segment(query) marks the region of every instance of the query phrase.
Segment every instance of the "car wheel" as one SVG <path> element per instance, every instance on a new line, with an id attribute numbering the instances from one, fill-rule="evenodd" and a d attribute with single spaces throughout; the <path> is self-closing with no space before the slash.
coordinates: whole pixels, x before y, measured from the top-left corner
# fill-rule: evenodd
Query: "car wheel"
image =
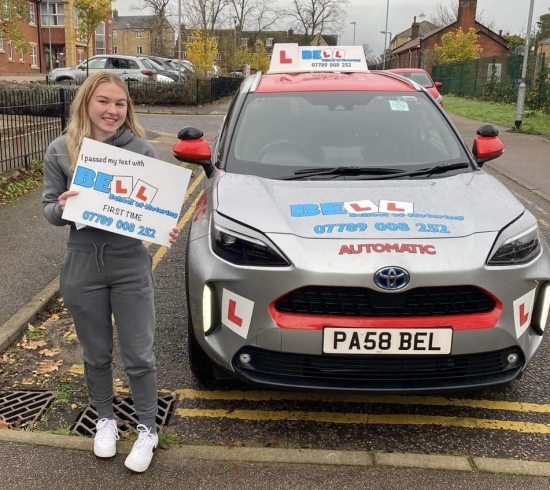
<path id="1" fill-rule="evenodd" d="M 56 79 L 56 82 L 62 84 L 71 84 L 75 82 L 75 80 L 71 78 L 64 77 Z"/>

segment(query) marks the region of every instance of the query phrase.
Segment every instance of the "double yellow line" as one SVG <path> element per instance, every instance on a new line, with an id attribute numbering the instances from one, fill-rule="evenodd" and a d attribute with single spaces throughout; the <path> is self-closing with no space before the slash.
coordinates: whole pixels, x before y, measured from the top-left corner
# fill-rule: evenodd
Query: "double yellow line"
<path id="1" fill-rule="evenodd" d="M 184 418 L 219 418 L 255 421 L 305 421 L 321 423 L 385 425 L 428 425 L 476 429 L 503 430 L 523 433 L 550 434 L 550 424 L 469 417 L 438 416 L 411 414 L 382 414 L 294 411 L 254 410 L 233 410 L 198 408 L 179 408 L 174 411 L 177 416 Z M 463 407 L 496 411 L 506 411 L 524 414 L 550 413 L 550 404 L 542 404 L 484 400 L 456 399 L 432 396 L 377 395 L 355 395 L 266 391 L 206 391 L 187 389 L 173 391 L 180 401 L 193 401 L 203 400 L 264 402 L 269 401 L 292 401 L 324 403 L 347 403 L 403 405 L 444 406 Z"/>

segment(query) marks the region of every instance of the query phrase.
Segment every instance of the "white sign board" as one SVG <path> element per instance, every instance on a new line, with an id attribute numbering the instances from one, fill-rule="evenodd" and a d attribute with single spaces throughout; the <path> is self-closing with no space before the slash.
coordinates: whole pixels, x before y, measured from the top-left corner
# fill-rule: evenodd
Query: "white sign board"
<path id="1" fill-rule="evenodd" d="M 85 225 L 159 244 L 169 246 L 169 232 L 176 226 L 192 172 L 188 169 L 90 139 L 84 138 L 70 188 L 80 193 L 67 199 L 62 218 L 75 222 L 79 228 Z"/>

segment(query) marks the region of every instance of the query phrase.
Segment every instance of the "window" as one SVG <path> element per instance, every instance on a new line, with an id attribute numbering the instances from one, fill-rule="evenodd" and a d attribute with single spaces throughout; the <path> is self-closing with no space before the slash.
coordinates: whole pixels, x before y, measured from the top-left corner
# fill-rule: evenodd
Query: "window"
<path id="1" fill-rule="evenodd" d="M 117 32 L 119 31 L 115 30 L 114 30 L 112 34 L 113 39 L 117 39 Z"/>
<path id="2" fill-rule="evenodd" d="M 8 55 L 8 61 L 13 61 L 13 52 L 12 43 L 10 42 L 7 43 L 8 51 L 7 49 Z"/>
<path id="3" fill-rule="evenodd" d="M 267 38 L 265 41 L 265 46 L 268 47 L 272 47 L 273 43 L 273 38 Z"/>
<path id="4" fill-rule="evenodd" d="M 4 52 L 4 41 L 2 37 L 0 37 L 0 52 Z"/>
<path id="5" fill-rule="evenodd" d="M 79 51 L 81 50 L 77 51 L 77 64 L 78 64 L 82 63 L 83 59 L 83 51 Z"/>
<path id="6" fill-rule="evenodd" d="M 95 34 L 95 54 L 106 54 L 105 31 L 105 22 L 101 22 L 96 29 Z"/>
<path id="7" fill-rule="evenodd" d="M 29 24 L 35 24 L 36 21 L 35 16 L 35 10 L 34 3 L 30 2 L 28 2 L 29 20 Z"/>
<path id="8" fill-rule="evenodd" d="M 193 43 L 194 41 L 194 40 L 193 36 L 187 36 L 187 43 Z"/>
<path id="9" fill-rule="evenodd" d="M 37 46 L 35 45 L 31 45 L 31 67 L 38 67 L 37 58 Z"/>
<path id="10" fill-rule="evenodd" d="M 143 53 L 143 51 L 142 46 L 137 46 L 136 49 L 136 55 L 142 55 Z"/>
<path id="11" fill-rule="evenodd" d="M 142 38 L 142 30 L 137 30 L 136 33 L 136 38 Z"/>
<path id="12" fill-rule="evenodd" d="M 63 3 L 59 2 L 49 1 L 51 2 L 41 2 L 40 6 L 41 10 L 41 20 L 42 26 L 64 26 L 64 7 Z"/>
<path id="13" fill-rule="evenodd" d="M 118 54 L 118 48 L 117 46 L 113 46 L 113 54 Z"/>
<path id="14" fill-rule="evenodd" d="M 247 38 L 241 38 L 241 46 L 243 47 L 247 47 L 248 45 L 248 43 L 249 39 Z"/>
<path id="15" fill-rule="evenodd" d="M 22 64 L 24 61 L 24 51 L 22 47 L 21 46 L 19 53 L 19 60 Z"/>
<path id="16" fill-rule="evenodd" d="M 219 37 L 217 36 L 213 38 L 214 40 L 215 45 L 218 46 L 219 44 Z"/>

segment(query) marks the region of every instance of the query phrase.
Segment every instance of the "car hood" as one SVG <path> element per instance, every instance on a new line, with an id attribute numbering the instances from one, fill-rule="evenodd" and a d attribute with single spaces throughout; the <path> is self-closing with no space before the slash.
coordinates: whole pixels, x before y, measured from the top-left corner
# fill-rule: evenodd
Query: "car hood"
<path id="1" fill-rule="evenodd" d="M 524 212 L 524 206 L 496 179 L 480 170 L 439 179 L 370 181 L 366 180 L 346 181 L 283 181 L 238 174 L 222 174 L 217 185 L 217 211 L 227 217 L 265 233 L 294 235 L 306 238 L 386 238 L 390 235 L 394 238 L 463 237 L 474 233 L 497 232 Z"/>

